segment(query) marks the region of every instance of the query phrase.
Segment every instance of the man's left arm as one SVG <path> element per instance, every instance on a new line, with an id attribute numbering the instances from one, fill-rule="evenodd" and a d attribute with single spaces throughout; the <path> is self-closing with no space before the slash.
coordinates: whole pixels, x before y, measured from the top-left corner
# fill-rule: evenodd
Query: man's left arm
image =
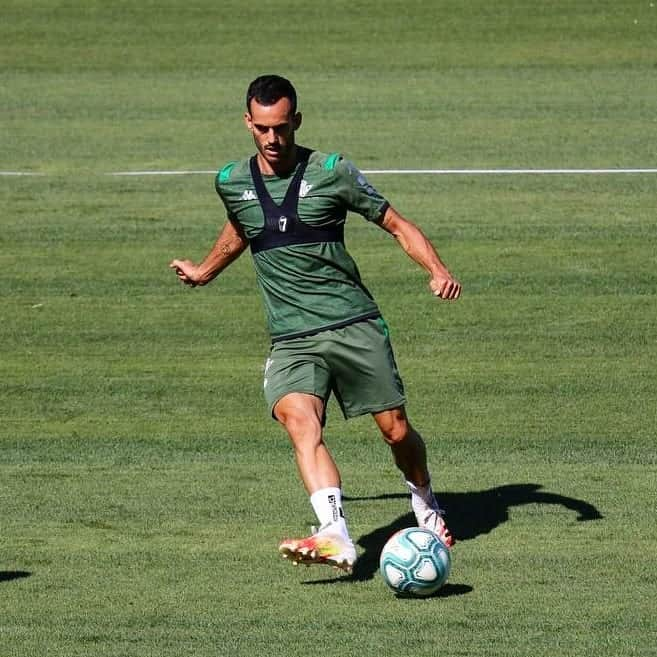
<path id="1" fill-rule="evenodd" d="M 416 225 L 402 216 L 393 208 L 389 205 L 379 225 L 395 238 L 401 247 L 409 256 L 429 273 L 430 277 L 429 286 L 435 296 L 445 300 L 455 300 L 459 298 L 461 291 L 461 284 L 451 274 L 440 258 L 434 246 Z"/>

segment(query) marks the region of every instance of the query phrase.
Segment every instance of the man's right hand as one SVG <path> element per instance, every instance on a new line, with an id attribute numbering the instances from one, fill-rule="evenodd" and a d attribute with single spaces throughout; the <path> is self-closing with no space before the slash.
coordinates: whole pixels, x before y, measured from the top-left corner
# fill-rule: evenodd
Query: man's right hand
<path id="1" fill-rule="evenodd" d="M 170 268 L 175 270 L 177 276 L 180 281 L 187 285 L 194 287 L 200 284 L 198 273 L 199 267 L 190 260 L 184 260 L 174 259 L 169 265 Z"/>

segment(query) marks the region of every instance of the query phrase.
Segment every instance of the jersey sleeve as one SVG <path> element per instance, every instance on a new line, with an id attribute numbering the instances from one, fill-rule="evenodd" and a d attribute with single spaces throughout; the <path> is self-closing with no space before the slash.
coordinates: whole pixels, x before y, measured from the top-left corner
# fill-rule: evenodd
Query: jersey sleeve
<path id="1" fill-rule="evenodd" d="M 232 170 L 235 165 L 235 162 L 231 162 L 221 169 L 215 177 L 215 189 L 224 206 L 225 207 L 228 219 L 233 222 L 237 221 L 235 213 L 232 209 L 229 200 L 229 196 L 224 186 L 228 181 Z"/>
<path id="2" fill-rule="evenodd" d="M 349 210 L 359 214 L 369 221 L 380 222 L 389 206 L 388 201 L 375 189 L 353 163 L 348 160 L 341 158 L 335 165 L 335 171 L 339 196 Z"/>

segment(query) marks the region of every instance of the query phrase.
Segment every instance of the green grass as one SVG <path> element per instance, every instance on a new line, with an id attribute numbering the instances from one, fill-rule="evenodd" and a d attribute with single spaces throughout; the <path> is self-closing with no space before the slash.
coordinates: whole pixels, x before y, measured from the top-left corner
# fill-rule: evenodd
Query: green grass
<path id="1" fill-rule="evenodd" d="M 387 318 L 409 397 L 409 413 L 427 440 L 435 481 L 457 538 L 450 581 L 436 598 L 409 602 L 390 595 L 375 569 L 384 538 L 410 519 L 401 481 L 368 417 L 344 423 L 332 403 L 326 435 L 344 476 L 348 519 L 362 558 L 354 579 L 335 577 L 330 570 L 294 570 L 275 554 L 282 535 L 305 531 L 314 520 L 282 431 L 268 418 L 260 387 L 268 340 L 248 254 L 206 290 L 182 289 L 166 266 L 172 256 L 202 257 L 224 219 L 209 176 L 116 178 L 105 173 L 137 169 L 213 169 L 253 148 L 241 122 L 245 85 L 260 72 L 279 71 L 296 81 L 305 118 L 299 141 L 326 151 L 341 149 L 364 168 L 653 167 L 657 134 L 654 39 L 657 10 L 648 3 L 386 2 L 374 3 L 106 3 L 5 2 L 0 29 L 0 170 L 42 173 L 32 178 L 0 177 L 0 417 L 0 655 L 7 656 L 352 655 L 644 656 L 657 654 L 655 530 L 657 455 L 655 440 L 657 242 L 654 215 L 655 176 L 372 176 L 372 181 L 400 210 L 420 224 L 464 283 L 463 298 L 451 305 L 432 302 L 423 273 L 382 233 L 353 216 L 347 227 L 348 244 Z"/>

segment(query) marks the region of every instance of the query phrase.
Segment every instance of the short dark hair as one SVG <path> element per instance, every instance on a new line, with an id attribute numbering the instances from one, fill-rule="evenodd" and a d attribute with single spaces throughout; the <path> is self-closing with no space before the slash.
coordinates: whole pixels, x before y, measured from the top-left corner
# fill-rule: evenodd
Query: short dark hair
<path id="1" fill-rule="evenodd" d="M 297 102 L 297 96 L 295 88 L 289 80 L 277 75 L 262 75 L 251 82 L 248 88 L 246 96 L 246 106 L 249 113 L 251 100 L 255 99 L 259 104 L 267 106 L 272 105 L 282 98 L 288 98 L 292 106 L 292 112 L 296 114 Z"/>

